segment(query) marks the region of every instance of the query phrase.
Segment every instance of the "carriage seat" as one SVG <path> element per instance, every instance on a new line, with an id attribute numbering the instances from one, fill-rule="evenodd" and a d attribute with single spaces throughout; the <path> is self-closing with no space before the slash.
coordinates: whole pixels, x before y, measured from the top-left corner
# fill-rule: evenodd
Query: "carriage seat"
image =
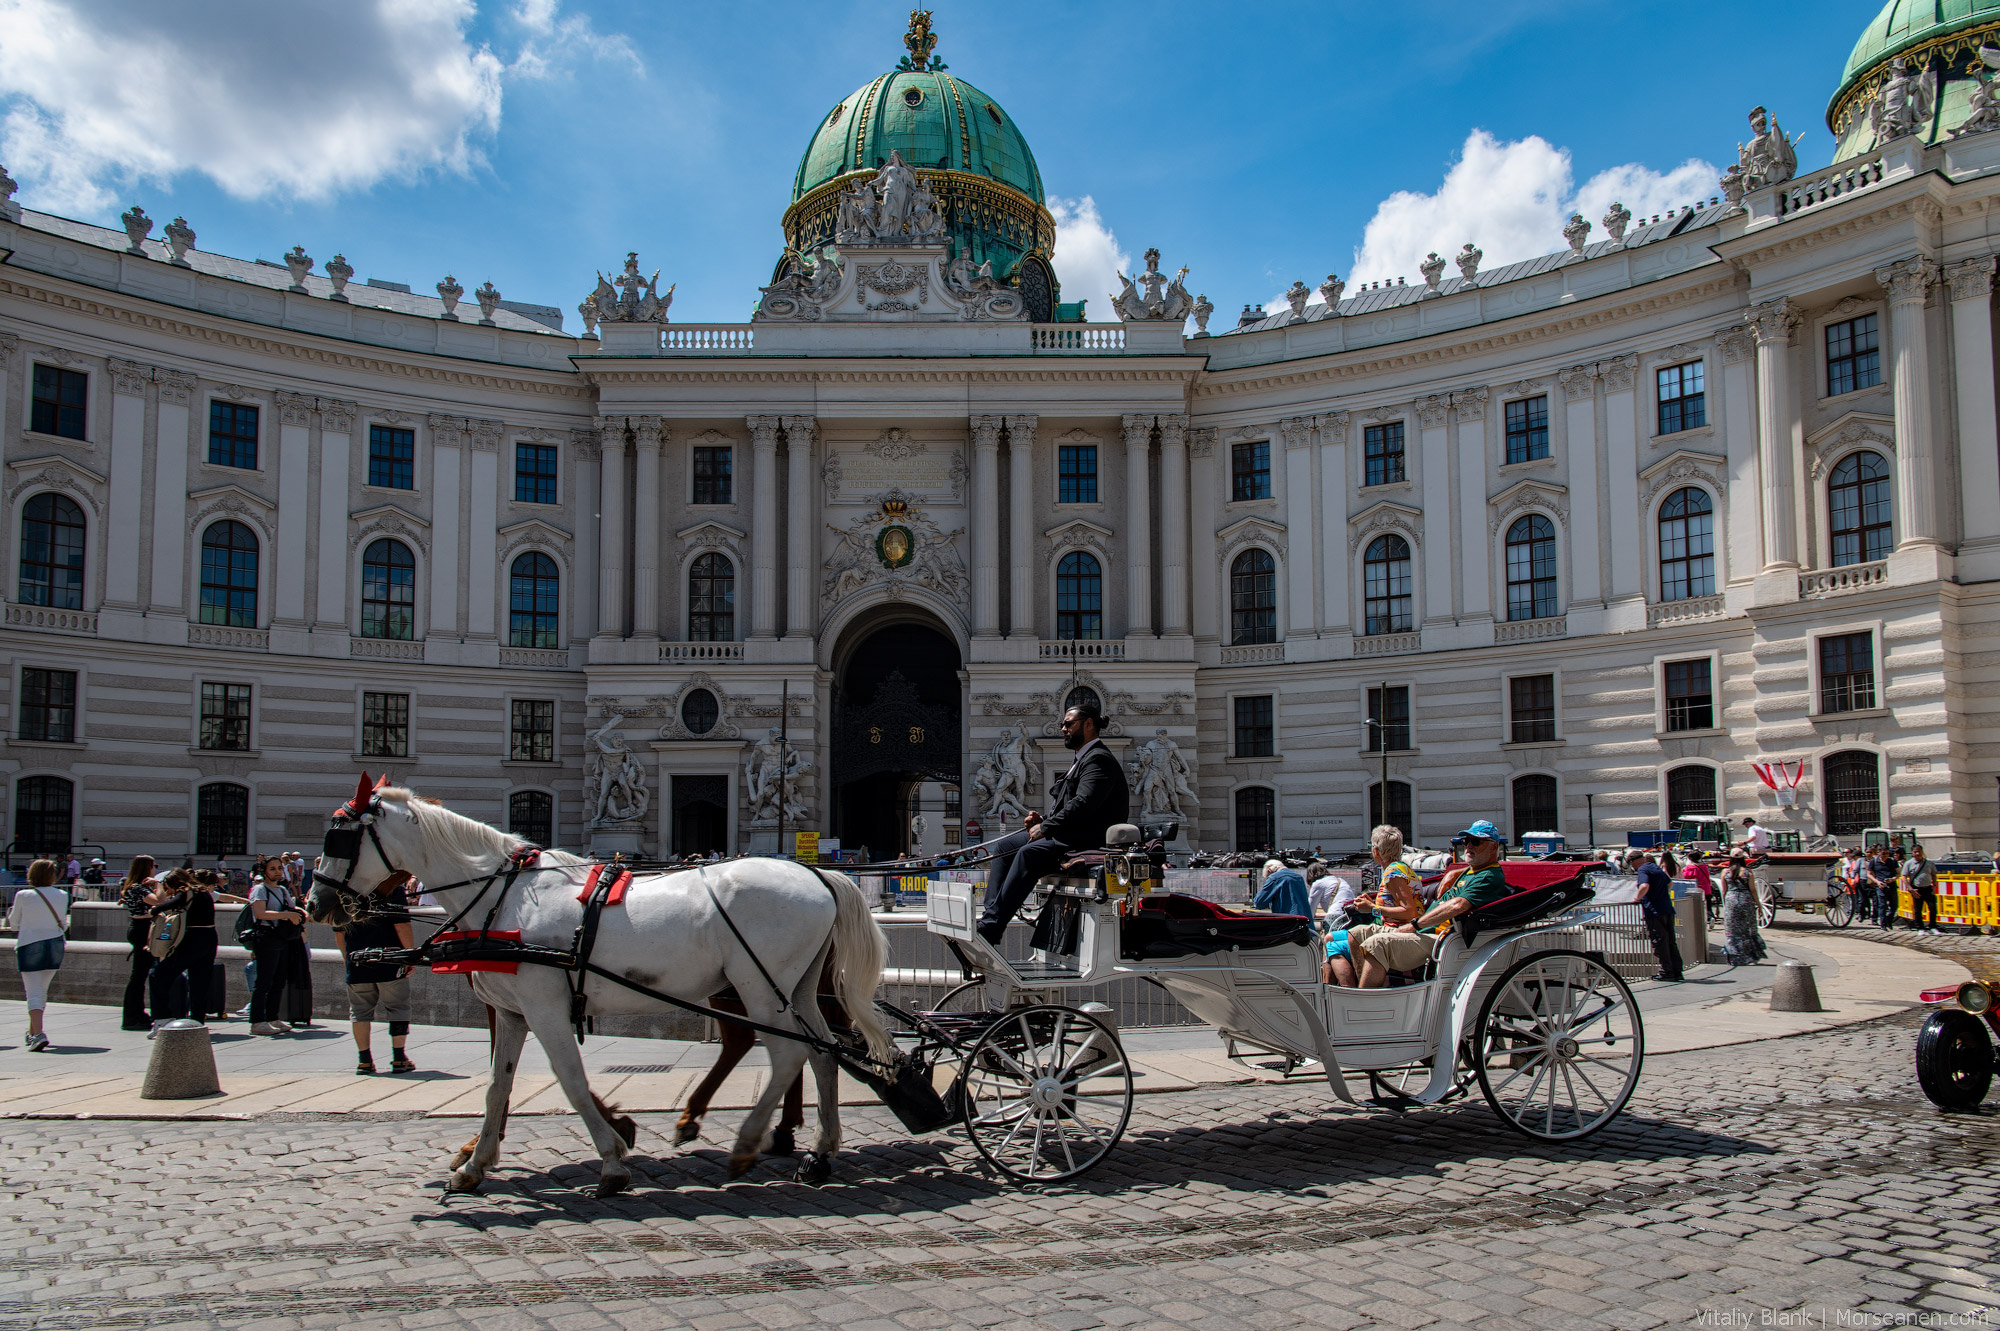
<path id="1" fill-rule="evenodd" d="M 1517 891 L 1459 917 L 1455 926 L 1469 948 L 1482 933 L 1520 928 L 1539 920 L 1564 912 L 1591 898 L 1594 894 L 1581 873 L 1572 877 Z"/>
<path id="2" fill-rule="evenodd" d="M 1128 960 L 1146 960 L 1188 956 L 1204 956 L 1231 949 L 1257 950 L 1289 944 L 1307 944 L 1314 938 L 1312 922 L 1306 918 L 1237 911 L 1187 894 L 1169 893 L 1144 897 L 1121 919 L 1121 955 Z"/>

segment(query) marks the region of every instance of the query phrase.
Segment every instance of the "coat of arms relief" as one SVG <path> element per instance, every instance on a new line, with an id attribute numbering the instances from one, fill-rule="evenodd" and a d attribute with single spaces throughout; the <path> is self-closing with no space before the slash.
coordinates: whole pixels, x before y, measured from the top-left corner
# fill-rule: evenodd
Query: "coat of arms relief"
<path id="1" fill-rule="evenodd" d="M 965 528 L 945 532 L 903 491 L 894 488 L 874 497 L 870 510 L 842 527 L 828 525 L 837 540 L 826 561 L 821 597 L 830 606 L 877 584 L 885 584 L 889 598 L 899 600 L 908 586 L 922 587 L 956 606 L 964 606 L 968 598 L 968 578 L 964 562 L 954 542 Z"/>

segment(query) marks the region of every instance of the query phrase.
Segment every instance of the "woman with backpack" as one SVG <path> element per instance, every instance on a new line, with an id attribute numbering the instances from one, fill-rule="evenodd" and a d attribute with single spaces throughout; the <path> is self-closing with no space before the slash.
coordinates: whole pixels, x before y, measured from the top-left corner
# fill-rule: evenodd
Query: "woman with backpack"
<path id="1" fill-rule="evenodd" d="M 160 886 L 155 876 L 155 861 L 152 856 L 140 855 L 131 861 L 118 899 L 128 913 L 127 941 L 132 949 L 128 982 L 123 995 L 122 1029 L 129 1031 L 147 1031 L 151 1029 L 151 1018 L 147 1010 L 147 982 L 154 966 L 154 959 L 147 945 L 154 895 Z"/>
<path id="2" fill-rule="evenodd" d="M 25 1043 L 29 1052 L 42 1052 L 50 1046 L 43 1022 L 49 987 L 62 962 L 70 908 L 70 893 L 55 885 L 59 870 L 54 860 L 38 859 L 28 866 L 28 886 L 16 893 L 8 919 L 17 932 L 15 958 L 25 995 L 29 1023 Z"/>
<path id="3" fill-rule="evenodd" d="M 239 917 L 239 940 L 252 950 L 257 968 L 249 1013 L 252 1034 L 271 1036 L 289 1034 L 291 1027 L 278 1019 L 279 1003 L 291 980 L 295 952 L 302 949 L 305 917 L 283 882 L 269 876 L 253 886 L 245 912 L 250 918 L 246 922 Z"/>
<path id="4" fill-rule="evenodd" d="M 212 1013 L 220 1015 L 220 998 L 211 1003 L 210 984 L 218 943 L 215 921 L 215 899 L 206 885 L 188 870 L 175 870 L 165 877 L 158 892 L 154 893 L 154 914 L 150 939 L 156 963 L 150 982 L 154 1030 L 170 1020 L 189 1016 L 204 1024 Z M 178 937 L 162 945 L 163 917 L 180 916 Z M 186 996 L 183 1000 L 175 987 L 178 980 L 185 980 Z"/>

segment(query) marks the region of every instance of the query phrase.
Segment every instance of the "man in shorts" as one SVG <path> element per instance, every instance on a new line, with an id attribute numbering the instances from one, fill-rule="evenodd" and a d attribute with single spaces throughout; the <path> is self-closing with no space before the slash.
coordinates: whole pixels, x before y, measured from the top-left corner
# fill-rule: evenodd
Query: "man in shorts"
<path id="1" fill-rule="evenodd" d="M 1468 862 L 1447 872 L 1438 899 L 1413 921 L 1396 925 L 1362 925 L 1348 931 L 1349 950 L 1361 959 L 1360 987 L 1383 987 L 1390 971 L 1406 972 L 1421 970 L 1432 957 L 1432 931 L 1475 908 L 1495 901 L 1511 893 L 1499 864 L 1506 843 L 1493 823 L 1480 819 L 1458 836 L 1468 855 Z"/>
<path id="2" fill-rule="evenodd" d="M 346 977 L 353 1036 L 358 1049 L 357 1075 L 373 1075 L 376 1071 L 371 1048 L 371 1021 L 387 1021 L 392 1045 L 391 1073 L 413 1072 L 416 1066 L 405 1053 L 411 1015 L 409 967 L 357 964 L 353 955 L 369 948 L 413 947 L 413 935 L 406 892 L 400 884 L 385 896 L 377 912 L 335 933 L 346 963 Z"/>

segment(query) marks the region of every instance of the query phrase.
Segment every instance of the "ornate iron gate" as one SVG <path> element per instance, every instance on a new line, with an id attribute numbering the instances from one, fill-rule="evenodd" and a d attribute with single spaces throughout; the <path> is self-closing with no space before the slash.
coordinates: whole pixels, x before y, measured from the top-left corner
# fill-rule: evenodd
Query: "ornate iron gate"
<path id="1" fill-rule="evenodd" d="M 914 773 L 953 786 L 961 781 L 962 746 L 958 711 L 927 704 L 900 671 L 892 671 L 880 682 L 871 701 L 863 706 L 842 705 L 836 714 L 832 747 L 835 768 L 843 785 L 884 772 Z"/>

